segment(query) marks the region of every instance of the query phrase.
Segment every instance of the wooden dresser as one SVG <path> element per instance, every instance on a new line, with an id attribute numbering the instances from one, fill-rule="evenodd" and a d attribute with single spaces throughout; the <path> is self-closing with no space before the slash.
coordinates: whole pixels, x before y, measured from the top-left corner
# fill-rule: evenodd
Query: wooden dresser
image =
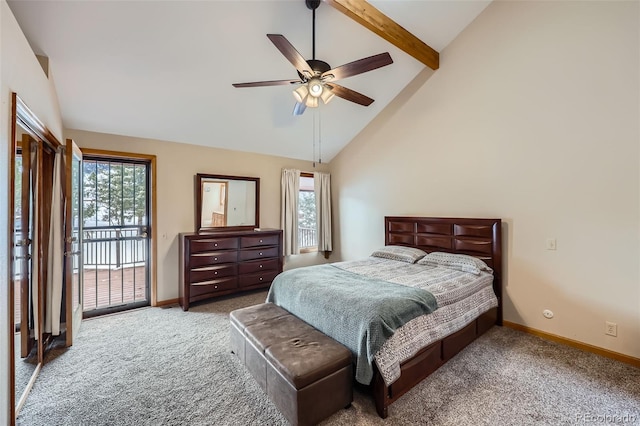
<path id="1" fill-rule="evenodd" d="M 282 272 L 283 265 L 282 246 L 282 231 L 278 229 L 256 231 L 227 231 L 200 233 L 180 233 L 180 246 L 179 301 L 184 311 L 188 310 L 191 302 L 270 286 L 276 275 Z"/>

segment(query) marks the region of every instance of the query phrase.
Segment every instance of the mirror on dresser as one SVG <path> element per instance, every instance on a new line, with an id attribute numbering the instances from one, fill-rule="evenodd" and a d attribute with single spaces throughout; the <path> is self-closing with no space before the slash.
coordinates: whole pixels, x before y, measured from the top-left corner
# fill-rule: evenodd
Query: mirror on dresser
<path id="1" fill-rule="evenodd" d="M 259 178 L 253 177 L 243 177 L 198 173 L 195 178 L 195 198 L 196 202 L 195 215 L 195 232 L 251 229 L 259 227 Z"/>

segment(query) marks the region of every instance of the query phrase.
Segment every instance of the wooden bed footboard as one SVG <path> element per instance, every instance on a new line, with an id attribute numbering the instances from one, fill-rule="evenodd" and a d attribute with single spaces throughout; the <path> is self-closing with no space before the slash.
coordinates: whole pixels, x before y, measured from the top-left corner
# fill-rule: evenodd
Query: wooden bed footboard
<path id="1" fill-rule="evenodd" d="M 469 344 L 496 324 L 498 313 L 498 308 L 493 308 L 480 316 L 476 320 L 457 332 L 424 348 L 412 358 L 401 365 L 401 376 L 388 387 L 384 382 L 374 363 L 374 375 L 371 387 L 378 415 L 382 418 L 387 418 L 389 405 L 395 401 L 412 388 L 465 348 Z"/>

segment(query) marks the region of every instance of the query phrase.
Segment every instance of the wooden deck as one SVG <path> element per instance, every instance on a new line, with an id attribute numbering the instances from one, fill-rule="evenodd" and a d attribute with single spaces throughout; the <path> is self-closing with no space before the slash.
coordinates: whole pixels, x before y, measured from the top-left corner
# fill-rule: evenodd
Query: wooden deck
<path id="1" fill-rule="evenodd" d="M 145 266 L 138 266 L 115 269 L 100 269 L 96 270 L 84 269 L 84 311 L 109 307 L 135 302 L 144 301 L 146 297 L 145 292 Z"/>
<path id="2" fill-rule="evenodd" d="M 115 269 L 84 269 L 84 311 L 99 309 L 135 302 L 144 301 L 146 297 L 145 292 L 145 266 L 138 266 Z M 15 285 L 15 319 L 16 323 L 20 322 L 20 293 L 19 284 Z"/>

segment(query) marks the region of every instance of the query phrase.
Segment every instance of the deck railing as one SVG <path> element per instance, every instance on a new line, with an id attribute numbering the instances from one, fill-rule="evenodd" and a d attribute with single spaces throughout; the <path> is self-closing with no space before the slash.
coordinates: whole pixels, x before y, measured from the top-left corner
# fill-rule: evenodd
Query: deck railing
<path id="1" fill-rule="evenodd" d="M 310 228 L 298 227 L 298 233 L 299 247 L 302 248 L 317 247 L 317 235 L 316 228 Z"/>
<path id="2" fill-rule="evenodd" d="M 140 238 L 139 233 L 140 227 L 121 227 L 117 228 L 83 228 L 83 264 L 85 268 L 119 268 L 125 266 L 131 266 L 144 263 L 147 257 L 146 248 L 146 241 Z"/>
<path id="3" fill-rule="evenodd" d="M 125 304 L 144 304 L 147 300 L 146 269 L 148 240 L 142 234 L 147 228 L 138 226 L 124 226 L 120 227 L 84 227 L 83 232 L 83 290 L 84 298 L 83 307 L 85 316 L 92 316 L 101 310 L 116 309 Z"/>

